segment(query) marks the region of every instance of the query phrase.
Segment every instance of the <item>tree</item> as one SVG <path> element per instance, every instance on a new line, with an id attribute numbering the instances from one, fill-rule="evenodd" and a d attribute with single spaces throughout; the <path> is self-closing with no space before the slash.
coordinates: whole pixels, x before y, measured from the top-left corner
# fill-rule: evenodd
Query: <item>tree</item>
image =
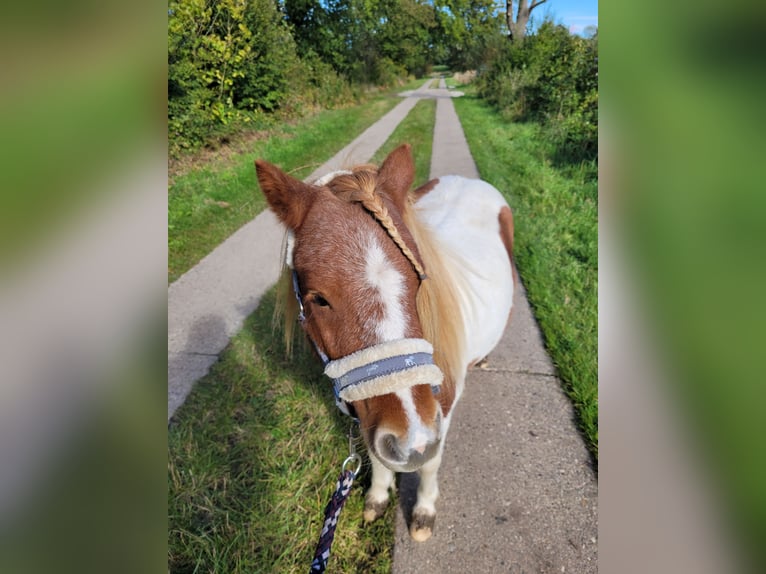
<path id="1" fill-rule="evenodd" d="M 531 4 L 528 0 L 519 0 L 517 14 L 514 22 L 514 4 L 513 0 L 506 0 L 506 22 L 511 40 L 515 42 L 521 41 L 525 37 L 527 25 L 532 11 L 537 7 L 546 2 L 548 0 L 531 0 Z"/>
<path id="2" fill-rule="evenodd" d="M 495 9 L 495 0 L 433 0 L 437 25 L 434 34 L 435 53 L 440 59 L 439 63 L 446 63 L 454 70 L 463 71 L 480 67 L 487 57 L 487 45 L 497 38 L 501 38 L 501 25 L 502 19 Z"/>
<path id="3" fill-rule="evenodd" d="M 598 29 L 597 26 L 593 25 L 588 25 L 583 29 L 582 36 L 586 38 L 596 38 L 598 33 Z"/>
<path id="4" fill-rule="evenodd" d="M 291 33 L 275 0 L 171 0 L 168 9 L 168 110 L 169 134 L 172 141 L 183 147 L 191 148 L 202 143 L 209 135 L 236 128 L 237 124 L 250 122 L 257 113 L 272 112 L 284 104 L 293 91 L 291 85 L 297 75 L 295 68 L 301 64 Z"/>
<path id="5" fill-rule="evenodd" d="M 378 33 L 379 48 L 382 56 L 391 60 L 395 65 L 403 67 L 409 74 L 424 75 L 430 63 L 431 41 L 431 31 L 436 26 L 433 6 L 424 0 L 395 0 L 386 6 L 384 20 L 381 24 Z"/>

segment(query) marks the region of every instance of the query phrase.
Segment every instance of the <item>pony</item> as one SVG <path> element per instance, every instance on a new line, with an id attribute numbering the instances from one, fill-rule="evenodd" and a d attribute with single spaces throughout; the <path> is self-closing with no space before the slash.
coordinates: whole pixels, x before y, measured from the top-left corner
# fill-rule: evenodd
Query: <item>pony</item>
<path id="1" fill-rule="evenodd" d="M 258 181 L 271 209 L 287 229 L 284 251 L 284 274 L 294 293 L 285 307 L 285 333 L 289 351 L 296 315 L 334 384 L 338 406 L 358 419 L 372 466 L 371 485 L 365 496 L 364 520 L 370 522 L 382 516 L 397 472 L 418 472 L 420 480 L 409 529 L 412 539 L 425 542 L 433 534 L 439 490 L 437 475 L 454 408 L 463 393 L 468 368 L 483 360 L 499 342 L 510 317 L 517 277 L 513 263 L 513 214 L 499 190 L 484 181 L 454 176 L 436 178 L 412 191 L 415 169 L 410 146 L 404 143 L 389 154 L 380 166 L 361 165 L 328 174 L 310 184 L 297 180 L 265 160 L 255 160 Z"/>

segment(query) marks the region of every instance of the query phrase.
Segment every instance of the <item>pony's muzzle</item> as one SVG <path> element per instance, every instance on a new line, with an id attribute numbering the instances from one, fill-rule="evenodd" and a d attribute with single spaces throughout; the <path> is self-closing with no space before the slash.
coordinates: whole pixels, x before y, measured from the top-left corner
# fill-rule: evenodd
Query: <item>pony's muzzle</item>
<path id="1" fill-rule="evenodd" d="M 409 472 L 417 470 L 439 453 L 441 438 L 441 413 L 437 412 L 435 421 L 427 427 L 419 425 L 415 428 L 409 427 L 409 433 L 402 435 L 396 433 L 383 427 L 379 428 L 372 438 L 374 452 L 382 463 L 390 469 L 396 472 Z"/>
<path id="2" fill-rule="evenodd" d="M 430 460 L 438 453 L 440 446 L 440 440 L 410 444 L 406 439 L 401 440 L 395 434 L 386 432 L 378 432 L 375 438 L 375 451 L 377 456 L 386 467 L 396 472 L 409 472 L 417 470 Z"/>

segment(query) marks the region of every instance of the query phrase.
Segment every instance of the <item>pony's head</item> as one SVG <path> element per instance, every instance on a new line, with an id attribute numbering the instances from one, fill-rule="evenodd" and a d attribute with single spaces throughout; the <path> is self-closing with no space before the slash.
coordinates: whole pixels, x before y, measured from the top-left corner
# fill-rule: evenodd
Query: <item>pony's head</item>
<path id="1" fill-rule="evenodd" d="M 346 375 L 352 381 L 339 395 L 356 411 L 368 448 L 389 468 L 396 471 L 414 471 L 438 453 L 441 437 L 442 409 L 435 393 L 442 381 L 442 371 L 432 364 L 420 364 L 408 370 L 415 354 L 427 363 L 430 351 L 418 311 L 417 296 L 422 283 L 428 282 L 418 246 L 405 222 L 409 191 L 414 179 L 414 166 L 409 145 L 395 149 L 377 170 L 374 166 L 361 166 L 324 177 L 312 185 L 301 182 L 262 160 L 256 161 L 258 180 L 271 208 L 288 229 L 286 261 L 303 309 L 303 328 L 320 355 L 329 361 L 325 372 L 338 382 Z M 384 371 L 395 364 L 391 374 L 370 383 L 359 372 L 380 369 Z"/>

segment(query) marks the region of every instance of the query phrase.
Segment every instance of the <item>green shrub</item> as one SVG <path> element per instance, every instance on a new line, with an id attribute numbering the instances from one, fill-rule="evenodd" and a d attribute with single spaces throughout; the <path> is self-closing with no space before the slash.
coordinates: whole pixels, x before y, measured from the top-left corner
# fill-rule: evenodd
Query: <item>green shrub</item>
<path id="1" fill-rule="evenodd" d="M 353 99 L 355 94 L 346 81 L 312 52 L 300 57 L 292 34 L 275 0 L 175 0 L 170 2 L 168 25 L 168 105 L 169 151 L 172 156 L 194 149 L 214 139 L 266 121 L 268 115 L 279 112 L 284 116 L 299 116 L 318 107 L 327 107 Z"/>
<path id="2" fill-rule="evenodd" d="M 489 56 L 478 78 L 478 93 L 505 114 L 509 119 L 519 121 L 538 121 L 544 125 L 549 139 L 557 148 L 555 156 L 564 161 L 576 162 L 595 158 L 597 153 L 598 97 L 598 66 L 597 37 L 586 39 L 570 34 L 565 27 L 545 21 L 535 34 L 528 35 L 522 43 L 512 43 L 504 39 L 488 51 Z"/>

